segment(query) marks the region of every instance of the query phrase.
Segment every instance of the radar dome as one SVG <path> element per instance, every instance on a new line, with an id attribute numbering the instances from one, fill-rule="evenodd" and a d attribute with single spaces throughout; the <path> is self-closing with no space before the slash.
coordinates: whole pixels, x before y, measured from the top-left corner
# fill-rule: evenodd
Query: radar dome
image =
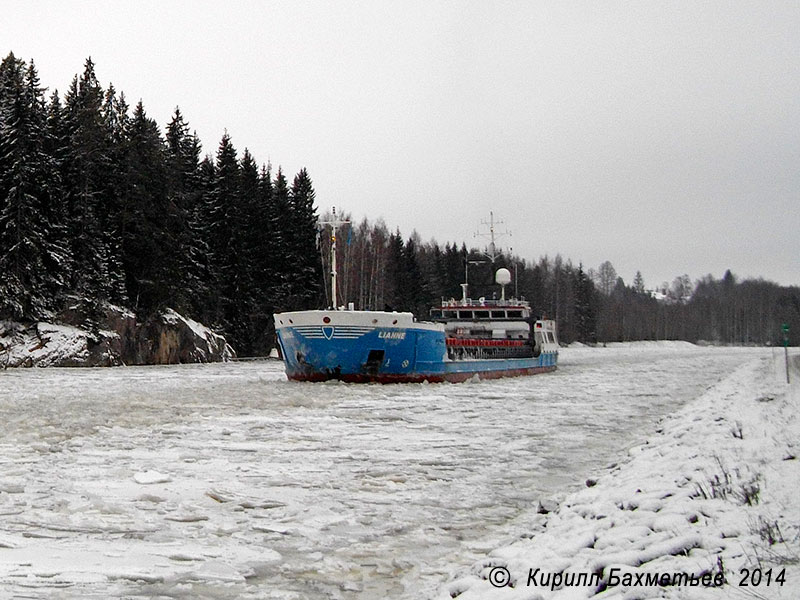
<path id="1" fill-rule="evenodd" d="M 505 268 L 501 268 L 497 270 L 495 278 L 497 284 L 502 285 L 508 285 L 511 281 L 511 274 L 509 270 Z"/>

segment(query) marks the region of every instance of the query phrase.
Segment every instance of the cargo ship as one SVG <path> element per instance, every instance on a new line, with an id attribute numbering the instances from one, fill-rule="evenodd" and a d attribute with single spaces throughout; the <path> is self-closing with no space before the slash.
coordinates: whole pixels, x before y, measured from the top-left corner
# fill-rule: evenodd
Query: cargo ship
<path id="1" fill-rule="evenodd" d="M 468 297 L 468 284 L 462 284 L 462 298 L 445 300 L 431 309 L 429 320 L 417 320 L 411 312 L 355 310 L 352 305 L 274 314 L 279 349 L 289 380 L 397 383 L 416 382 L 461 382 L 472 379 L 485 379 L 536 374 L 556 370 L 559 348 L 555 321 L 547 319 L 533 319 L 528 301 L 505 298 L 505 289 L 511 278 L 508 269 L 500 268 L 495 272 L 495 281 L 502 289 L 500 300 L 472 299 Z M 335 220 L 335 213 L 331 238 L 331 298 L 336 298 L 336 227 L 343 222 Z"/>

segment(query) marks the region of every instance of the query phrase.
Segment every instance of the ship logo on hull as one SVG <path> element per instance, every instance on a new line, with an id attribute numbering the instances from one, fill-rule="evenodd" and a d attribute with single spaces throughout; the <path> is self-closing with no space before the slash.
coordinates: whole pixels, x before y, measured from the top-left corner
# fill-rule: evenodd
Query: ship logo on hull
<path id="1" fill-rule="evenodd" d="M 321 328 L 323 334 L 325 338 L 329 340 L 332 339 L 334 332 L 334 327 L 330 326 L 324 326 Z"/>

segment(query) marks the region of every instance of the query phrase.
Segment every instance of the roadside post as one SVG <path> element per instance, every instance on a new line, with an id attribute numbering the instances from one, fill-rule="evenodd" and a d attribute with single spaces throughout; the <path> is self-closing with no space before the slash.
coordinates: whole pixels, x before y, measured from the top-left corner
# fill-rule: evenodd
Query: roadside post
<path id="1" fill-rule="evenodd" d="M 790 383 L 789 367 L 788 360 L 788 353 L 789 331 L 789 323 L 783 323 L 781 328 L 783 333 L 783 342 L 785 354 L 785 360 L 786 380 L 787 384 Z"/>

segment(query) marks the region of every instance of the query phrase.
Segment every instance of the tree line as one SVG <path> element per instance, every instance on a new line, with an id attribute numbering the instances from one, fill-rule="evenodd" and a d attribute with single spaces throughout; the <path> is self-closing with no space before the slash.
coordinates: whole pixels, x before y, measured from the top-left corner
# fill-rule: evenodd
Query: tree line
<path id="1" fill-rule="evenodd" d="M 319 228 L 314 187 L 305 168 L 289 181 L 280 166 L 274 174 L 271 165 L 260 165 L 246 148 L 240 156 L 226 132 L 214 156 L 202 156 L 201 143 L 178 108 L 163 133 L 140 102 L 131 110 L 122 93 L 99 84 L 90 58 L 62 98 L 57 91 L 47 96 L 34 64 L 9 55 L 0 63 L 0 319 L 58 320 L 60 311 L 78 306 L 89 316 L 86 326 L 98 326 L 104 303 L 117 303 L 145 317 L 169 306 L 222 332 L 240 354 L 265 354 L 274 344 L 273 312 L 353 303 L 356 309 L 409 310 L 422 319 L 440 299 L 461 298 L 461 284 L 468 278 L 471 298 L 499 296 L 493 273 L 502 266 L 513 273 L 507 294 L 527 298 L 535 314 L 557 319 L 562 342 L 600 342 L 663 339 L 733 343 L 776 343 L 781 323 L 788 323 L 795 337 L 800 326 L 800 289 L 758 280 L 739 281 L 728 271 L 720 281 L 708 275 L 693 284 L 687 275 L 678 278 L 660 296 L 645 289 L 641 273 L 627 286 L 608 261 L 589 271 L 558 255 L 531 261 L 503 252 L 493 260 L 462 243 L 423 242 L 415 231 L 407 239 L 381 221 L 352 223 L 338 232 L 339 295 L 329 298 L 330 228 Z"/>
<path id="2" fill-rule="evenodd" d="M 798 344 L 800 325 L 800 287 L 779 285 L 762 279 L 746 279 L 741 281 L 728 269 L 720 279 L 707 275 L 693 282 L 688 275 L 677 276 L 669 287 L 664 284 L 656 292 L 645 290 L 641 273 L 637 273 L 632 286 L 627 286 L 621 278 L 617 277 L 613 286 L 604 296 L 598 322 L 599 339 L 616 341 L 633 340 L 682 340 L 697 342 L 755 345 L 775 345 L 783 343 L 782 325 L 786 324 L 790 327 L 789 342 L 793 345 Z"/>
<path id="3" fill-rule="evenodd" d="M 0 64 L 0 318 L 24 320 L 57 319 L 61 310 L 79 305 L 95 328 L 105 302 L 126 306 L 144 318 L 168 306 L 222 331 L 240 353 L 269 351 L 273 311 L 317 306 L 321 288 L 321 268 L 316 249 L 317 224 L 314 187 L 305 168 L 290 182 L 280 168 L 274 174 L 270 165 L 260 166 L 247 149 L 239 156 L 226 132 L 215 155 L 202 157 L 201 143 L 177 108 L 163 136 L 157 123 L 148 117 L 141 101 L 132 109 L 111 84 L 105 90 L 97 80 L 92 59 L 86 60 L 81 76 L 76 75 L 63 98 L 55 91 L 47 97 L 33 61 L 22 61 L 10 53 Z"/>
<path id="4" fill-rule="evenodd" d="M 647 290 L 641 272 L 637 272 L 631 285 L 626 284 L 609 261 L 587 270 L 558 255 L 554 257 L 544 256 L 534 262 L 503 252 L 493 261 L 481 250 L 454 243 L 423 242 L 415 231 L 405 240 L 398 230 L 391 232 L 382 220 L 372 223 L 364 219 L 338 232 L 337 252 L 339 305 L 352 302 L 355 308 L 363 310 L 403 309 L 425 319 L 430 308 L 442 300 L 462 298 L 461 284 L 468 280 L 471 298 L 497 299 L 501 291 L 494 281 L 495 270 L 506 267 L 513 274 L 506 296 L 515 295 L 530 302 L 534 315 L 557 319 L 561 342 L 601 343 L 621 341 L 670 340 L 732 344 L 776 344 L 781 342 L 781 324 L 789 324 L 793 344 L 800 329 L 800 288 L 781 286 L 761 279 L 740 281 L 728 270 L 719 281 L 709 274 L 694 283 L 687 275 L 677 276 L 671 285 L 662 284 L 658 290 Z M 327 274 L 330 267 L 329 232 L 323 231 L 321 241 L 323 269 Z"/>

